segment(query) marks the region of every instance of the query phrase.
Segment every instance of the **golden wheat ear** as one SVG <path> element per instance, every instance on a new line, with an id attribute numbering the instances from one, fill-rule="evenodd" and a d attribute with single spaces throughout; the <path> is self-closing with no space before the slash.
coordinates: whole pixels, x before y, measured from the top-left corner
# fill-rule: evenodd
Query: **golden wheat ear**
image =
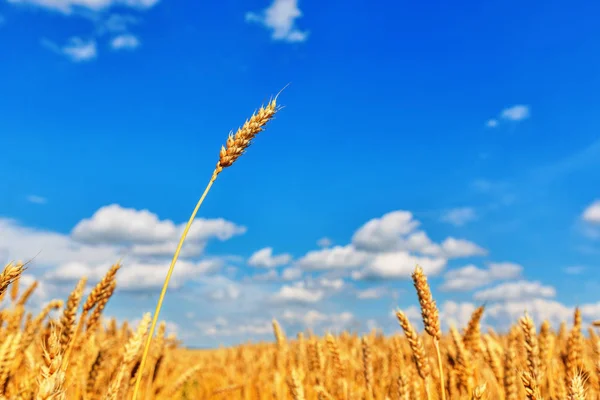
<path id="1" fill-rule="evenodd" d="M 265 106 L 263 106 L 256 112 L 240 127 L 234 135 L 229 135 L 225 146 L 222 146 L 219 154 L 219 158 L 210 180 L 195 207 L 185 227 L 168 270 L 155 310 L 148 336 L 147 336 L 135 384 L 132 400 L 136 400 L 138 395 L 146 361 L 151 343 L 167 288 L 184 241 L 199 209 L 210 189 L 220 173 L 226 168 L 232 166 L 235 162 L 247 149 L 251 145 L 252 141 L 264 128 L 280 109 L 277 105 L 277 100 L 281 91 Z"/>

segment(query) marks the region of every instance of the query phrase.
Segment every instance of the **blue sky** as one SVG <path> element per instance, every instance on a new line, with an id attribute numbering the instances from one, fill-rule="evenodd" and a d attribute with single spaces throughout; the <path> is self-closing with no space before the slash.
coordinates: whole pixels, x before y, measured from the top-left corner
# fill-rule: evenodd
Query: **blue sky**
<path id="1" fill-rule="evenodd" d="M 271 338 L 270 319 L 277 318 L 291 336 L 300 330 L 397 330 L 391 311 L 397 306 L 419 319 L 409 274 L 417 262 L 425 268 L 446 323 L 464 324 L 474 307 L 487 302 L 486 324 L 500 330 L 527 310 L 537 321 L 570 319 L 574 305 L 581 305 L 586 320 L 599 318 L 600 184 L 600 51 L 597 3 L 491 1 L 450 7 L 441 3 L 394 2 L 379 8 L 365 2 L 290 0 L 195 2 L 162 0 L 0 0 L 0 74 L 0 136 L 4 168 L 0 169 L 0 261 L 35 258 L 24 281 L 43 280 L 32 306 L 39 307 L 55 296 L 65 297 L 82 274 L 93 284 L 118 257 L 125 256 L 117 293 L 106 309 L 106 315 L 132 320 L 153 309 L 176 241 L 210 175 L 229 131 L 237 128 L 254 110 L 289 83 L 278 100 L 284 107 L 239 162 L 221 174 L 199 213 L 161 315 L 188 345 L 207 346 Z"/>

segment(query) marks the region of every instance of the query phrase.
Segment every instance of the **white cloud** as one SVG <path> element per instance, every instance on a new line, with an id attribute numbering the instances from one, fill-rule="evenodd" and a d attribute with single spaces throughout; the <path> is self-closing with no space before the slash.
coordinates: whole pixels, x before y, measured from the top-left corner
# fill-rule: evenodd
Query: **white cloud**
<path id="1" fill-rule="evenodd" d="M 549 321 L 553 327 L 557 328 L 561 322 L 572 320 L 575 307 L 566 305 L 554 300 L 542 298 L 531 298 L 533 299 L 513 300 L 486 305 L 482 320 L 482 326 L 491 326 L 498 330 L 506 330 L 527 312 L 537 326 L 545 320 Z M 452 323 L 458 327 L 465 327 L 477 305 L 469 302 L 459 303 L 447 301 L 440 306 L 440 319 L 446 328 Z M 582 304 L 580 308 L 585 325 L 600 318 L 600 303 Z M 420 319 L 420 315 L 414 315 L 415 320 Z M 417 309 L 414 314 L 419 314 Z"/>
<path id="2" fill-rule="evenodd" d="M 571 319 L 574 311 L 574 307 L 569 307 L 559 302 L 552 300 L 540 298 L 535 299 L 511 301 L 503 303 L 493 304 L 487 307 L 485 312 L 489 317 L 493 319 L 495 326 L 506 328 L 511 324 L 513 324 L 527 312 L 537 326 L 544 320 L 548 320 L 555 327 L 562 322 Z M 590 314 L 600 315 L 600 303 L 594 307 L 587 306 L 586 311 Z"/>
<path id="3" fill-rule="evenodd" d="M 9 3 L 18 4 L 28 4 L 67 14 L 71 14 L 78 9 L 85 9 L 93 11 L 100 11 L 108 9 L 114 6 L 125 7 L 142 10 L 150 8 L 157 4 L 159 0 L 8 0 Z"/>
<path id="4" fill-rule="evenodd" d="M 45 204 L 47 203 L 47 199 L 45 197 L 34 195 L 30 195 L 26 198 L 28 202 L 36 204 Z"/>
<path id="5" fill-rule="evenodd" d="M 100 22 L 98 29 L 98 34 L 101 35 L 107 32 L 119 33 L 123 33 L 129 30 L 130 25 L 134 25 L 139 23 L 139 19 L 135 17 L 130 15 L 120 14 L 111 14 L 105 19 Z"/>
<path id="6" fill-rule="evenodd" d="M 119 251 L 116 247 L 103 245 L 91 246 L 74 242 L 69 236 L 54 232 L 22 226 L 17 221 L 0 218 L 0 230 L 2 238 L 0 242 L 0 255 L 6 258 L 2 261 L 18 259 L 29 259 L 35 257 L 34 263 L 46 267 L 55 266 L 69 262 L 80 262 L 92 264 L 98 264 L 117 260 L 121 256 Z"/>
<path id="7" fill-rule="evenodd" d="M 280 290 L 273 296 L 273 299 L 278 302 L 287 303 L 315 303 L 319 301 L 324 297 L 324 293 L 322 290 L 314 289 L 310 289 L 306 288 L 304 284 L 298 284 L 293 286 L 287 285 L 282 286 Z"/>
<path id="8" fill-rule="evenodd" d="M 486 126 L 490 128 L 492 128 L 497 127 L 498 123 L 497 119 L 490 119 L 486 122 Z"/>
<path id="9" fill-rule="evenodd" d="M 445 258 L 436 258 L 418 257 L 411 255 L 408 252 L 400 251 L 398 252 L 383 253 L 378 255 L 370 262 L 368 266 L 361 270 L 353 273 L 352 277 L 357 280 L 366 279 L 408 279 L 414 270 L 416 265 L 420 265 L 428 276 L 433 276 L 437 275 L 442 271 L 446 264 Z"/>
<path id="10" fill-rule="evenodd" d="M 357 298 L 360 299 L 378 299 L 382 297 L 385 293 L 385 291 L 380 288 L 371 288 L 363 290 L 357 292 Z"/>
<path id="11" fill-rule="evenodd" d="M 332 240 L 326 237 L 323 237 L 317 241 L 317 245 L 320 247 L 325 248 L 330 247 L 332 244 Z"/>
<path id="12" fill-rule="evenodd" d="M 114 224 L 113 218 L 96 218 L 103 213 L 98 213 L 91 219 L 84 220 L 73 229 L 74 235 L 85 241 L 76 241 L 72 236 L 24 226 L 13 220 L 0 218 L 0 235 L 3 239 L 0 243 L 0 262 L 22 259 L 33 259 L 33 263 L 49 282 L 66 282 L 75 281 L 85 274 L 92 281 L 97 281 L 105 274 L 111 264 L 121 259 L 123 266 L 119 273 L 119 289 L 140 291 L 161 287 L 169 265 L 168 260 L 175 250 L 175 241 L 181 228 L 170 221 L 159 221 L 152 213 L 122 208 L 114 205 L 113 210 L 129 210 L 121 215 L 131 223 L 129 232 L 126 225 Z M 205 258 L 193 262 L 190 257 L 200 255 L 205 244 L 196 240 L 212 237 L 227 238 L 241 230 L 235 224 L 221 220 L 205 220 L 190 231 L 191 242 L 184 246 L 173 276 L 173 288 L 180 287 L 187 281 L 211 274 L 225 266 L 226 258 Z"/>
<path id="13" fill-rule="evenodd" d="M 245 322 L 235 321 L 235 323 L 231 324 L 225 318 L 217 317 L 213 322 L 197 322 L 196 326 L 201 330 L 204 335 L 215 337 L 226 336 L 240 336 L 247 337 L 250 335 L 257 335 L 261 336 L 273 334 L 273 330 L 271 321 L 265 320 L 257 320 Z"/>
<path id="14" fill-rule="evenodd" d="M 514 121 L 518 121 L 526 119 L 530 116 L 530 111 L 528 105 L 516 105 L 502 110 L 501 114 L 501 118 L 508 120 Z"/>
<path id="15" fill-rule="evenodd" d="M 248 279 L 250 280 L 258 282 L 273 282 L 278 280 L 279 276 L 277 271 L 273 269 L 271 269 L 264 273 L 254 275 L 250 278 Z"/>
<path id="16" fill-rule="evenodd" d="M 298 0 L 274 0 L 272 4 L 260 13 L 249 12 L 245 15 L 247 21 L 260 23 L 272 31 L 271 39 L 292 42 L 304 42 L 308 37 L 308 32 L 299 30 L 296 26 L 295 20 L 301 17 L 302 13 L 298 6 Z"/>
<path id="17" fill-rule="evenodd" d="M 305 312 L 301 312 L 286 310 L 283 314 L 281 319 L 289 324 L 301 325 L 299 326 L 304 329 L 308 328 L 313 330 L 317 328 L 323 329 L 329 331 L 341 331 L 349 328 L 350 324 L 356 319 L 353 314 L 349 312 L 345 312 L 328 314 L 313 309 Z"/>
<path id="18" fill-rule="evenodd" d="M 582 215 L 582 220 L 588 223 L 593 224 L 600 224 L 600 200 L 596 200 L 585 209 Z"/>
<path id="19" fill-rule="evenodd" d="M 100 208 L 91 218 L 80 221 L 73 229 L 71 234 L 74 239 L 80 242 L 90 244 L 154 244 L 164 242 L 177 242 L 186 224 L 175 225 L 172 220 L 160 220 L 157 215 L 147 210 L 139 210 L 121 207 L 117 203 Z M 246 228 L 222 219 L 205 219 L 197 218 L 188 232 L 188 241 L 205 241 L 210 238 L 215 237 L 223 241 L 246 232 Z"/>
<path id="20" fill-rule="evenodd" d="M 369 259 L 369 255 L 364 252 L 356 250 L 351 244 L 346 246 L 335 246 L 331 248 L 308 252 L 305 256 L 296 261 L 295 265 L 299 268 L 307 270 L 327 270 L 336 269 L 355 268 L 361 266 Z"/>
<path id="21" fill-rule="evenodd" d="M 469 222 L 474 221 L 477 217 L 474 209 L 470 207 L 463 207 L 452 209 L 447 211 L 442 215 L 441 220 L 456 226 L 462 226 Z"/>
<path id="22" fill-rule="evenodd" d="M 518 278 L 521 274 L 523 268 L 517 264 L 505 262 L 503 263 L 491 263 L 487 269 L 479 269 L 474 265 L 470 264 L 461 268 L 452 270 L 447 272 L 444 277 L 445 280 L 441 287 L 442 290 L 449 291 L 469 291 L 486 285 L 494 281 Z"/>
<path id="23" fill-rule="evenodd" d="M 356 248 L 368 251 L 388 251 L 397 248 L 399 237 L 407 235 L 415 230 L 421 224 L 413 218 L 412 212 L 404 211 L 395 211 L 386 214 L 379 218 L 375 218 L 370 220 L 357 230 L 353 236 L 352 241 Z"/>
<path id="24" fill-rule="evenodd" d="M 140 46 L 140 42 L 138 38 L 134 35 L 130 34 L 123 34 L 118 36 L 117 36 L 111 40 L 111 47 L 115 50 L 132 50 Z"/>
<path id="25" fill-rule="evenodd" d="M 466 326 L 477 306 L 472 303 L 466 302 L 462 302 L 458 303 L 453 301 L 445 301 L 440 308 L 440 319 L 447 328 L 453 325 L 458 328 Z M 485 316 L 485 312 L 482 318 L 482 323 Z"/>
<path id="26" fill-rule="evenodd" d="M 288 280 L 286 281 L 295 280 L 301 278 L 302 274 L 302 270 L 298 268 L 292 267 L 284 269 L 281 276 L 283 280 Z"/>
<path id="27" fill-rule="evenodd" d="M 161 288 L 169 266 L 168 263 L 148 262 L 144 263 L 137 261 L 131 262 L 123 261 L 123 265 L 118 274 L 118 286 L 119 290 L 131 291 L 154 290 Z M 93 265 L 82 262 L 66 262 L 45 274 L 44 278 L 51 281 L 64 282 L 75 281 L 86 275 L 91 281 L 99 281 L 110 267 L 110 263 L 106 263 Z M 179 260 L 176 265 L 169 286 L 174 289 L 180 288 L 186 282 L 202 275 L 217 272 L 222 265 L 222 261 L 218 259 L 211 259 L 198 262 Z"/>
<path id="28" fill-rule="evenodd" d="M 73 37 L 68 40 L 67 44 L 61 47 L 56 46 L 55 44 L 48 41 L 43 41 L 44 45 L 54 51 L 65 56 L 74 62 L 81 62 L 90 61 L 96 58 L 97 54 L 97 48 L 95 39 L 85 40 L 79 37 Z"/>
<path id="29" fill-rule="evenodd" d="M 482 290 L 475 293 L 473 297 L 475 300 L 482 301 L 521 301 L 525 299 L 540 298 L 550 298 L 556 296 L 556 291 L 554 287 L 544 285 L 538 281 L 529 282 L 531 281 L 519 280 L 521 281 L 503 283 L 491 288 Z"/>
<path id="30" fill-rule="evenodd" d="M 327 289 L 333 290 L 337 291 L 343 288 L 345 284 L 343 280 L 338 278 L 338 279 L 321 278 L 317 281 L 317 285 L 322 288 Z"/>
<path id="31" fill-rule="evenodd" d="M 405 211 L 395 211 L 386 214 L 380 218 L 375 218 L 367 222 L 354 233 L 352 243 L 357 250 L 376 253 L 400 251 L 414 252 L 429 256 L 452 258 L 458 258 L 485 255 L 487 251 L 467 240 L 450 237 L 445 239 L 440 246 L 432 241 L 425 232 L 415 230 L 421 223 L 414 219 L 412 213 Z"/>
<path id="32" fill-rule="evenodd" d="M 457 239 L 450 237 L 442 242 L 442 247 L 444 255 L 448 258 L 458 258 L 484 255 L 488 254 L 486 250 L 469 241 L 462 239 Z"/>
<path id="33" fill-rule="evenodd" d="M 236 300 L 241 296 L 241 290 L 238 284 L 230 283 L 224 287 L 216 289 L 209 293 L 209 299 L 216 301 L 225 301 Z"/>
<path id="34" fill-rule="evenodd" d="M 292 256 L 289 254 L 282 254 L 275 256 L 273 254 L 273 250 L 270 246 L 257 251 L 248 259 L 248 264 L 255 267 L 272 268 L 287 264 L 292 260 Z"/>

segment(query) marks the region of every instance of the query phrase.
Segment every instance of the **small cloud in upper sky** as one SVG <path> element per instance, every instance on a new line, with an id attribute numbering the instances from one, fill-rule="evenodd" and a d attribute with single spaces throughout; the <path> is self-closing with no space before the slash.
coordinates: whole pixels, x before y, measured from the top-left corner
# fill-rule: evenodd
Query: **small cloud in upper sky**
<path id="1" fill-rule="evenodd" d="M 42 39 L 42 45 L 55 53 L 60 54 L 75 62 L 80 62 L 89 61 L 97 57 L 97 50 L 96 41 L 92 39 L 90 40 L 85 40 L 79 37 L 71 37 L 64 46 L 60 46 L 53 42 L 46 39 Z"/>
<path id="2" fill-rule="evenodd" d="M 529 106 L 520 104 L 506 108 L 502 110 L 497 118 L 492 118 L 487 120 L 486 125 L 489 128 L 496 128 L 502 120 L 507 121 L 511 121 L 516 122 L 524 120 L 530 117 L 530 110 Z"/>
<path id="3" fill-rule="evenodd" d="M 320 247 L 325 248 L 329 247 L 333 244 L 331 239 L 327 238 L 328 237 L 323 237 L 317 241 L 317 245 Z"/>
<path id="4" fill-rule="evenodd" d="M 589 205 L 584 211 L 582 215 L 582 219 L 586 222 L 592 224 L 600 224 L 600 200 L 596 200 L 596 201 Z"/>
<path id="5" fill-rule="evenodd" d="M 501 113 L 501 117 L 506 120 L 518 121 L 526 119 L 530 116 L 530 111 L 528 106 L 524 105 L 516 105 L 509 108 L 504 109 Z"/>
<path id="6" fill-rule="evenodd" d="M 496 127 L 498 125 L 498 121 L 499 120 L 491 118 L 493 119 L 489 119 L 486 123 L 486 126 L 492 128 Z"/>
<path id="7" fill-rule="evenodd" d="M 308 32 L 299 30 L 295 24 L 295 20 L 303 15 L 298 6 L 298 0 L 274 0 L 271 5 L 260 13 L 250 12 L 246 13 L 246 21 L 260 23 L 268 29 L 272 31 L 271 35 L 272 39 L 290 42 L 304 42 L 308 37 Z"/>
<path id="8" fill-rule="evenodd" d="M 111 47 L 115 50 L 132 50 L 140 46 L 140 42 L 138 38 L 134 35 L 130 34 L 123 34 L 116 37 L 111 40 Z"/>
<path id="9" fill-rule="evenodd" d="M 460 208 L 455 208 L 447 211 L 442 215 L 441 220 L 456 226 L 462 226 L 469 222 L 475 220 L 477 216 L 473 208 L 469 207 L 464 207 Z"/>

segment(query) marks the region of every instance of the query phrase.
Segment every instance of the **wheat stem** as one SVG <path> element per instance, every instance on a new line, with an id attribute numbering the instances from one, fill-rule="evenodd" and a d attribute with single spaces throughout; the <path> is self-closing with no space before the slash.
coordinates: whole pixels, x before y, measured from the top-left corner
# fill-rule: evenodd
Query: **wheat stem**
<path id="1" fill-rule="evenodd" d="M 156 306 L 151 324 L 150 331 L 146 339 L 137 377 L 133 394 L 132 400 L 136 400 L 140 385 L 146 360 L 147 358 L 153 334 L 155 330 L 159 315 L 169 282 L 173 273 L 175 264 L 178 258 L 185 239 L 200 207 L 213 184 L 216 179 L 217 174 L 213 174 L 201 197 L 197 203 L 189 219 L 183 232 L 175 252 L 166 276 L 159 299 Z"/>
<path id="2" fill-rule="evenodd" d="M 435 339 L 434 338 L 434 343 L 437 355 L 438 367 L 439 371 L 440 383 L 440 388 L 441 400 L 446 400 L 446 398 L 444 376 L 443 366 L 439 340 Z"/>

